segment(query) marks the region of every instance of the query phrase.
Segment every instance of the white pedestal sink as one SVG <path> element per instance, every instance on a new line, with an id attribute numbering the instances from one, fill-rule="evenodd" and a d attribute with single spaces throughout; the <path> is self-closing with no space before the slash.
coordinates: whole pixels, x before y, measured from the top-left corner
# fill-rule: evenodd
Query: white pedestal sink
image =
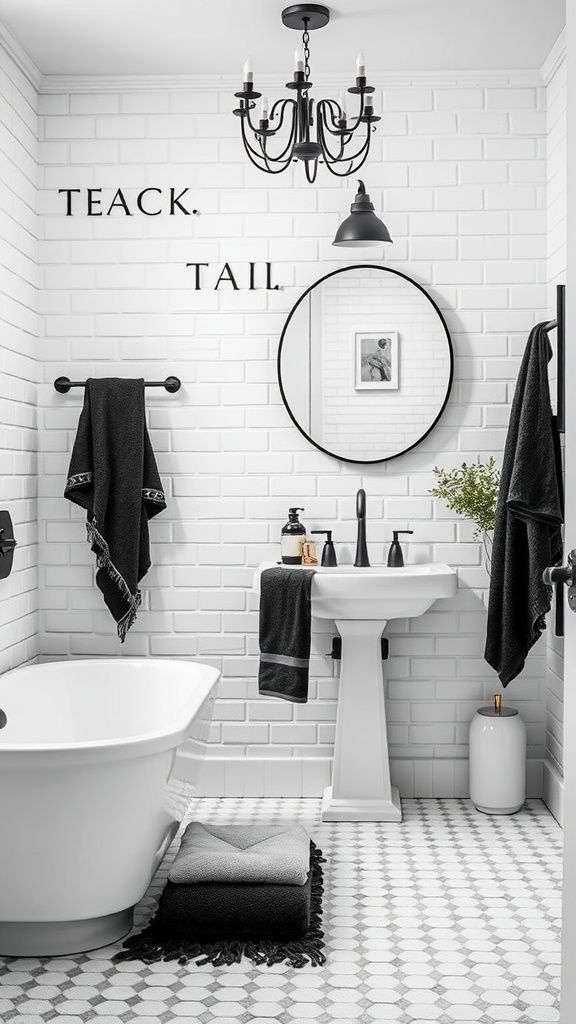
<path id="1" fill-rule="evenodd" d="M 382 566 L 361 567 L 347 566 L 332 568 L 316 567 L 311 593 L 313 616 L 333 619 L 342 638 L 342 652 L 332 779 L 332 785 L 323 792 L 322 819 L 328 821 L 400 821 L 402 816 L 398 789 L 391 785 L 387 737 L 381 638 L 388 619 L 421 616 L 437 599 L 453 596 L 457 588 L 456 572 L 443 563 L 426 563 L 394 568 Z M 261 570 L 271 567 L 268 563 L 258 568 L 255 583 L 257 590 Z"/>

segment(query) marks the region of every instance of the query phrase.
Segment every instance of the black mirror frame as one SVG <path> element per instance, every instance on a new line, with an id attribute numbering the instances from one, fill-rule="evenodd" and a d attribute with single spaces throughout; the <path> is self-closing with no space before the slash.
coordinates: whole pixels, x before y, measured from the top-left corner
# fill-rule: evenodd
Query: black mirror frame
<path id="1" fill-rule="evenodd" d="M 436 303 L 423 287 L 406 274 L 385 266 L 369 264 L 352 264 L 331 272 L 316 280 L 300 297 L 290 311 L 282 329 L 277 356 L 277 374 L 281 396 L 286 409 L 292 421 L 301 434 L 315 447 L 330 457 L 339 461 L 363 465 L 372 465 L 390 461 L 399 457 L 410 451 L 423 441 L 437 424 L 445 409 L 451 393 L 454 373 L 454 354 L 452 340 L 444 316 Z M 450 369 L 445 398 L 437 415 L 432 423 L 416 442 L 396 454 L 381 459 L 365 460 L 353 459 L 338 455 L 324 448 L 310 437 L 297 421 L 291 411 L 282 382 L 281 365 L 282 350 L 287 330 L 295 312 L 311 291 L 324 281 L 334 276 L 354 270 L 363 270 L 374 269 L 403 278 L 416 287 L 426 298 L 434 308 L 444 328 L 448 345 L 450 360 Z"/>

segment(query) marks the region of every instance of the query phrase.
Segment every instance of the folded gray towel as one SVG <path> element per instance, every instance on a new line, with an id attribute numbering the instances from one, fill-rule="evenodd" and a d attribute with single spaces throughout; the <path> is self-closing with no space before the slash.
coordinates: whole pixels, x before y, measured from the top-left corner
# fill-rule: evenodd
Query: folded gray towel
<path id="1" fill-rule="evenodd" d="M 544 568 L 560 563 L 562 555 L 562 482 L 557 436 L 553 428 L 547 367 L 552 351 L 544 323 L 534 327 L 530 334 L 520 369 L 512 406 L 504 454 L 494 531 L 485 659 L 496 671 L 504 687 L 522 671 L 527 654 L 545 628 L 545 615 L 550 609 L 550 590 L 541 579 Z"/>
<path id="2" fill-rule="evenodd" d="M 182 838 L 181 846 L 169 871 L 169 882 L 184 884 L 204 882 L 251 883 L 272 883 L 290 885 L 304 885 L 310 869 L 310 837 L 300 825 L 278 825 L 264 824 L 244 826 L 217 826 L 193 821 L 187 827 Z"/>
<path id="3" fill-rule="evenodd" d="M 260 695 L 274 696 L 297 703 L 306 703 L 308 698 L 309 664 L 311 640 L 311 589 L 314 570 L 292 569 L 278 567 L 265 570 L 261 573 L 260 594 L 259 641 L 260 645 L 259 690 Z"/>

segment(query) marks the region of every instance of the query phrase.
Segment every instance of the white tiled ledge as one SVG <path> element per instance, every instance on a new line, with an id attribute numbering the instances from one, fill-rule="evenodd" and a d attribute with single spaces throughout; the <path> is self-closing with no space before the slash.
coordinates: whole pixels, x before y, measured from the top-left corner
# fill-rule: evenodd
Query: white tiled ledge
<path id="1" fill-rule="evenodd" d="M 332 758 L 231 758 L 206 758 L 195 796 L 218 797 L 288 797 L 319 798 L 330 781 Z M 467 759 L 390 759 L 392 783 L 398 787 L 403 798 L 464 798 L 469 796 Z M 543 763 L 541 758 L 528 758 L 527 763 L 527 798 L 541 798 L 543 794 L 542 781 Z"/>

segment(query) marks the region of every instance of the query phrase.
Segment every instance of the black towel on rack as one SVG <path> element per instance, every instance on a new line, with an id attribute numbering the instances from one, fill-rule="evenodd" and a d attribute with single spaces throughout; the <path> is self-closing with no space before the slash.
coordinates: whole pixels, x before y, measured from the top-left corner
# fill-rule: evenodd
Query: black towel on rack
<path id="1" fill-rule="evenodd" d="M 84 401 L 72 454 L 64 496 L 87 511 L 87 531 L 98 566 L 96 582 L 117 625 L 118 634 L 122 642 L 135 619 L 142 599 L 137 585 L 151 566 L 149 543 L 148 521 L 167 506 L 145 422 L 144 379 L 87 379 Z"/>
<path id="2" fill-rule="evenodd" d="M 558 441 L 553 425 L 547 366 L 553 352 L 543 322 L 531 330 L 521 365 L 513 401 L 504 454 L 494 533 L 485 658 L 496 671 L 504 687 L 522 671 L 527 654 L 545 628 L 545 615 L 550 609 L 550 590 L 542 580 L 543 569 L 560 562 L 562 557 L 562 488 Z"/>

